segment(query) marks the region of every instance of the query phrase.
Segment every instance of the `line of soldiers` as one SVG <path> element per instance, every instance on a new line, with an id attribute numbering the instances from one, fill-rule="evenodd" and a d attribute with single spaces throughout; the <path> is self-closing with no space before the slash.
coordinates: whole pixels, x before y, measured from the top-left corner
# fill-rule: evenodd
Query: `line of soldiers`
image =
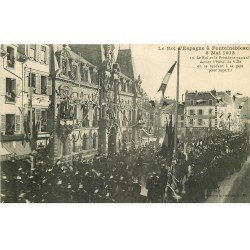
<path id="1" fill-rule="evenodd" d="M 163 165 L 159 171 L 154 173 L 148 178 L 146 186 L 148 190 L 148 202 L 202 202 L 211 195 L 211 192 L 219 188 L 218 183 L 236 171 L 239 171 L 242 165 L 246 160 L 249 154 L 248 149 L 247 137 L 246 133 L 239 134 L 231 132 L 219 132 L 215 131 L 210 133 L 209 135 L 201 139 L 194 139 L 187 142 L 180 143 L 171 165 Z"/>

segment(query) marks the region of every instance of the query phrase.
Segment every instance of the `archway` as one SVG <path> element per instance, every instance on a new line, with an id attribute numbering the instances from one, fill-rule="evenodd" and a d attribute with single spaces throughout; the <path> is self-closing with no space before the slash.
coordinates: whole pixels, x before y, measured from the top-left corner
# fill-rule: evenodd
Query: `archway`
<path id="1" fill-rule="evenodd" d="M 108 142 L 108 154 L 111 155 L 115 154 L 116 152 L 116 138 L 117 136 L 115 127 L 112 127 L 110 131 Z"/>

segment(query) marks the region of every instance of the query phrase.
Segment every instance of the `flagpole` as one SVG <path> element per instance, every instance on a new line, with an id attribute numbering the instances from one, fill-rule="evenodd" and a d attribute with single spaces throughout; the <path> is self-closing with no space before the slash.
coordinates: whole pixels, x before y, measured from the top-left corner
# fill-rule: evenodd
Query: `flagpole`
<path id="1" fill-rule="evenodd" d="M 179 96 L 179 74 L 180 58 L 180 47 L 178 47 L 178 51 L 177 68 L 177 77 L 176 94 L 176 101 L 175 118 L 175 128 L 174 145 L 174 151 L 176 154 L 177 148 L 177 140 L 178 124 L 178 112 Z"/>

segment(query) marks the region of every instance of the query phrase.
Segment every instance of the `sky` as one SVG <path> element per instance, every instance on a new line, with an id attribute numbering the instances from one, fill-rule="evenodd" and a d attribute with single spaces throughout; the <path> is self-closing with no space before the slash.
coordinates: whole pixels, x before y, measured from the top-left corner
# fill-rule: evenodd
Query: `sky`
<path id="1" fill-rule="evenodd" d="M 200 60 L 196 60 L 197 56 L 206 56 L 205 51 L 194 51 L 182 50 L 180 54 L 180 94 L 179 98 L 181 99 L 186 90 L 193 91 L 208 91 L 214 89 L 222 91 L 231 90 L 233 94 L 239 92 L 246 96 L 250 96 L 250 63 L 249 58 L 242 61 L 243 68 L 233 69 L 233 72 L 215 72 L 209 73 L 207 69 L 201 68 L 203 69 L 197 68 Z M 120 45 L 120 49 L 131 47 L 137 75 L 140 74 L 142 81 L 142 86 L 149 97 L 158 99 L 162 96 L 160 92 L 157 93 L 163 78 L 169 69 L 177 59 L 177 50 L 170 50 L 165 48 L 174 45 Z M 175 99 L 176 93 L 177 71 L 176 66 L 170 78 L 165 95 Z M 250 50 L 247 51 L 235 50 L 235 56 L 240 56 L 249 57 Z M 158 50 L 159 47 L 164 47 L 164 50 Z M 201 45 L 192 45 L 192 46 L 200 47 Z M 195 60 L 189 58 L 194 56 Z"/>

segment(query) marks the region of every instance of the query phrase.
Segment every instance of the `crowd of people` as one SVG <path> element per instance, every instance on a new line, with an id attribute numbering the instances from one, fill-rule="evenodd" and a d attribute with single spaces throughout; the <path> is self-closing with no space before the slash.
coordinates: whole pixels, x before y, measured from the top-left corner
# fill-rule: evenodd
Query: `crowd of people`
<path id="1" fill-rule="evenodd" d="M 36 163 L 33 169 L 27 159 L 9 162 L 2 170 L 1 202 L 43 202 L 48 203 L 60 202 L 107 203 L 116 202 L 120 203 L 163 202 L 202 202 L 210 195 L 211 191 L 218 188 L 218 182 L 239 169 L 248 156 L 246 134 L 236 134 L 229 132 L 227 133 L 212 133 L 201 139 L 194 139 L 187 142 L 180 142 L 171 163 L 161 155 L 161 145 L 157 148 L 153 143 L 137 148 L 125 149 L 112 156 L 98 155 L 88 161 L 83 155 L 74 156 L 72 161 L 66 162 L 61 159 L 54 164 L 47 162 L 45 157 L 37 156 Z"/>
<path id="2" fill-rule="evenodd" d="M 146 202 L 146 197 L 141 194 L 141 181 L 145 180 L 146 176 L 155 169 L 164 161 L 163 157 L 155 155 L 154 145 L 146 145 L 138 149 L 125 149 L 111 157 L 102 155 L 99 155 L 90 160 L 86 160 L 83 155 L 74 156 L 72 162 L 67 162 L 59 160 L 53 165 L 49 164 L 44 157 L 37 157 L 36 164 L 32 170 L 30 164 L 27 160 L 13 162 L 9 162 L 7 166 L 2 169 L 2 193 L 1 198 L 2 202 L 95 202 L 93 203 L 104 202 Z"/>

